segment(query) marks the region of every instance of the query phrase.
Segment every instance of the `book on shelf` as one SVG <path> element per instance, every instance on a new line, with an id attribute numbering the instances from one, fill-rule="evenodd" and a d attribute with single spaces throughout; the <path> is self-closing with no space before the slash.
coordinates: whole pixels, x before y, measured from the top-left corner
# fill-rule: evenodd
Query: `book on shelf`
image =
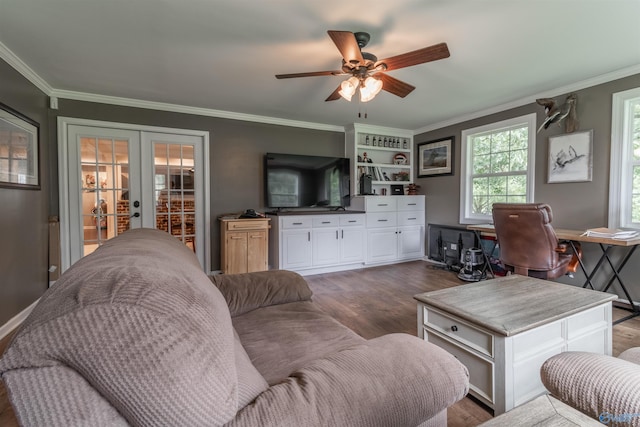
<path id="1" fill-rule="evenodd" d="M 600 227 L 586 230 L 582 236 L 607 238 L 624 240 L 638 237 L 639 233 L 635 230 L 624 230 L 612 228 Z"/>

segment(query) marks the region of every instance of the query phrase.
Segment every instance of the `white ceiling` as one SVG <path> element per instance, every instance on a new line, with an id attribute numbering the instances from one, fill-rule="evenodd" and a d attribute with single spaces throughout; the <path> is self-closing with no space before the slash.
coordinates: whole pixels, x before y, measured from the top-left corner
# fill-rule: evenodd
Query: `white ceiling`
<path id="1" fill-rule="evenodd" d="M 206 114 L 225 112 L 338 126 L 358 122 L 415 130 L 423 130 L 485 111 L 534 101 L 535 97 L 560 95 L 559 90 L 575 90 L 581 84 L 640 72 L 640 0 L 382 0 L 351 2 L 340 0 L 13 0 L 0 0 L 0 58 L 16 57 L 57 96 L 81 99 L 85 93 L 207 109 Z M 382 91 L 372 102 L 323 101 L 346 77 L 334 76 L 276 80 L 274 74 L 340 69 L 340 55 L 326 30 L 369 31 L 372 40 L 364 50 L 385 58 L 445 41 L 449 47 L 451 58 L 388 72 L 392 76 L 418 87 L 404 99 Z M 359 111 L 368 118 L 358 118 Z"/>

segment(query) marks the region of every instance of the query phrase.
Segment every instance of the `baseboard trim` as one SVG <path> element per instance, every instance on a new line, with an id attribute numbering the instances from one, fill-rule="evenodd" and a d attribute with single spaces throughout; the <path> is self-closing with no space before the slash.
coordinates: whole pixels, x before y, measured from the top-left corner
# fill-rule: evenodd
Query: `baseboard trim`
<path id="1" fill-rule="evenodd" d="M 32 311 L 38 302 L 40 300 L 38 299 L 22 311 L 12 318 L 6 323 L 0 327 L 0 339 L 4 338 L 22 323 Z"/>

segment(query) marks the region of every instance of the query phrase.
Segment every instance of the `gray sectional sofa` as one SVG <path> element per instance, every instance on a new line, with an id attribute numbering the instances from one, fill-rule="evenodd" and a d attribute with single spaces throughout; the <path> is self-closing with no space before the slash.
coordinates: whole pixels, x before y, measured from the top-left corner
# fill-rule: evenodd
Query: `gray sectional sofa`
<path id="1" fill-rule="evenodd" d="M 141 229 L 124 232 L 72 266 L 44 295 L 14 337 L 0 361 L 0 370 L 20 424 L 27 426 L 129 426 L 393 426 L 446 425 L 446 408 L 464 397 L 468 390 L 468 373 L 465 367 L 443 350 L 408 334 L 393 334 L 366 341 L 317 308 L 311 299 L 312 293 L 302 277 L 292 272 L 279 271 L 207 277 L 193 254 L 175 238 L 158 230 Z"/>

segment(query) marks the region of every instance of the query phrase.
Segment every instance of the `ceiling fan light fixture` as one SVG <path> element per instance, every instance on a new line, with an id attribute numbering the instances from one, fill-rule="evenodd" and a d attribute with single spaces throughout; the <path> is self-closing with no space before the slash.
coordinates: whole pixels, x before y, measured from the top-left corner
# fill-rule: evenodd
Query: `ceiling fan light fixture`
<path id="1" fill-rule="evenodd" d="M 363 84 L 360 88 L 360 97 L 361 102 L 367 102 L 373 99 L 381 90 L 383 85 L 382 81 L 370 76 L 364 80 Z"/>
<path id="2" fill-rule="evenodd" d="M 338 93 L 345 99 L 350 102 L 353 95 L 354 95 L 359 85 L 359 79 L 353 76 L 346 80 L 341 83 L 341 89 Z"/>

